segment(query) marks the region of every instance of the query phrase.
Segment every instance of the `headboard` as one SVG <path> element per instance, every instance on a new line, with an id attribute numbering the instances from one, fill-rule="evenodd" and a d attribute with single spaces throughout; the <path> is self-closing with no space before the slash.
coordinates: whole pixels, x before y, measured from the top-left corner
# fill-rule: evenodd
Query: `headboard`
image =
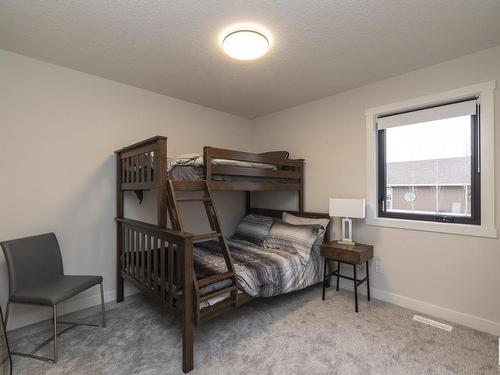
<path id="1" fill-rule="evenodd" d="M 286 212 L 296 216 L 308 218 L 322 218 L 331 219 L 328 213 L 305 212 L 301 212 L 288 210 L 264 209 L 260 208 L 254 208 L 250 207 L 248 210 L 248 213 L 257 215 L 273 217 L 281 219 L 283 212 Z M 325 233 L 324 242 L 328 242 L 330 239 L 330 232 L 331 222 L 328 223 Z"/>

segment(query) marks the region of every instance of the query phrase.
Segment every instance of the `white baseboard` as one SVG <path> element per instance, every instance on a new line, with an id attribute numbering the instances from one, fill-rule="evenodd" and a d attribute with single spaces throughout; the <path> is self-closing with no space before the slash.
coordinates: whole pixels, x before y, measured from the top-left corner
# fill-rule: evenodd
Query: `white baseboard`
<path id="1" fill-rule="evenodd" d="M 481 331 L 500 337 L 500 322 L 493 321 L 447 308 L 439 306 L 426 302 L 371 287 L 371 297 L 431 316 Z M 342 289 L 353 291 L 353 286 L 348 283 L 341 282 Z M 358 290 L 359 294 L 366 296 L 366 289 L 364 284 Z"/>
<path id="2" fill-rule="evenodd" d="M 34 324 L 51 318 L 52 314 L 52 310 L 47 307 L 33 306 L 22 304 L 17 304 L 11 304 L 11 312 L 8 324 L 8 331 Z M 97 287 L 97 293 L 93 294 L 94 295 L 77 296 L 69 300 L 58 305 L 58 315 L 63 315 L 82 310 L 101 304 L 100 295 Z M 106 303 L 116 300 L 116 289 L 104 291 L 104 298 Z M 135 294 L 139 291 L 131 286 L 131 288 L 125 287 L 125 297 Z M 22 314 L 18 314 L 21 310 Z"/>

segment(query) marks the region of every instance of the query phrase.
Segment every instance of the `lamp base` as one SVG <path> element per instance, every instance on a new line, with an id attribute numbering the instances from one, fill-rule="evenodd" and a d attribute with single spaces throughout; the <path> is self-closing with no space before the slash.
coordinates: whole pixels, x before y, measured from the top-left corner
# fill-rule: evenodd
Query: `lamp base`
<path id="1" fill-rule="evenodd" d="M 337 242 L 340 244 L 344 245 L 355 246 L 356 243 L 354 241 L 346 240 L 338 240 Z"/>
<path id="2" fill-rule="evenodd" d="M 341 225 L 342 223 L 342 239 L 337 242 L 340 244 L 353 246 L 356 244 L 355 243 L 352 239 L 352 221 L 350 218 L 344 217 L 346 218 L 342 218 Z"/>

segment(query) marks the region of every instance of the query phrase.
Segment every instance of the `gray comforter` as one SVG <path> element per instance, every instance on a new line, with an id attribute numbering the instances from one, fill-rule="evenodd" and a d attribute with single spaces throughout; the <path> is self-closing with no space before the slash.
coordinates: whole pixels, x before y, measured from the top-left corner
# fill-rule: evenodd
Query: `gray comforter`
<path id="1" fill-rule="evenodd" d="M 305 265 L 301 262 L 302 258 L 298 254 L 284 250 L 263 248 L 249 242 L 238 240 L 228 240 L 237 276 L 238 287 L 253 297 L 269 297 L 301 289 L 314 284 L 322 280 L 321 267 L 322 261 L 318 249 L 312 251 L 309 260 Z M 194 253 L 194 262 L 197 275 L 203 277 L 226 271 L 226 267 L 217 241 L 209 241 L 195 244 Z"/>

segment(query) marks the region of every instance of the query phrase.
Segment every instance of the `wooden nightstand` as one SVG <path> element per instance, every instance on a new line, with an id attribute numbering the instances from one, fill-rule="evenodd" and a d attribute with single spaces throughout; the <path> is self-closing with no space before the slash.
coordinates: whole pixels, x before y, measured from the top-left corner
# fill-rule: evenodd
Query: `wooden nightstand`
<path id="1" fill-rule="evenodd" d="M 339 284 L 340 278 L 351 280 L 354 282 L 355 306 L 355 311 L 358 312 L 358 301 L 357 288 L 366 281 L 367 285 L 367 297 L 370 301 L 369 270 L 368 262 L 373 256 L 373 246 L 369 245 L 356 243 L 354 246 L 350 245 L 339 244 L 337 241 L 333 241 L 323 244 L 321 247 L 321 255 L 325 258 L 324 265 L 324 271 L 322 295 L 322 300 L 325 300 L 325 292 L 327 281 L 332 276 L 337 276 L 337 281 L 336 290 L 339 291 Z M 353 266 L 353 277 L 344 276 L 340 274 L 342 262 Z M 356 266 L 361 264 L 366 262 L 366 277 L 361 280 L 357 280 L 357 273 Z M 337 270 L 327 274 L 327 265 L 328 261 L 337 261 Z"/>

